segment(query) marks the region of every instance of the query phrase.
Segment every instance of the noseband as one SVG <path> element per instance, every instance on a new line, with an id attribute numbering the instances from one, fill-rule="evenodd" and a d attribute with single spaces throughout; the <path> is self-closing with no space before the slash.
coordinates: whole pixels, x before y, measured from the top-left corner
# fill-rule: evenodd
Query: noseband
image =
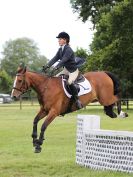
<path id="1" fill-rule="evenodd" d="M 23 78 L 22 83 L 22 84 L 20 88 L 15 87 L 11 88 L 14 89 L 22 93 L 20 94 L 22 95 L 27 92 L 32 90 L 29 88 L 28 89 L 28 84 L 27 83 Z M 23 76 L 24 74 L 19 73 L 17 74 L 15 75 L 17 76 Z M 22 88 L 24 81 L 25 83 L 25 89 Z"/>

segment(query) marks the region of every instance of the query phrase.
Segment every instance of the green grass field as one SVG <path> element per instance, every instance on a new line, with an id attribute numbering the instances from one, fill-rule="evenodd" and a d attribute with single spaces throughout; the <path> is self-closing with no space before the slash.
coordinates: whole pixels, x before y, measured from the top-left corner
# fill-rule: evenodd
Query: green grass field
<path id="1" fill-rule="evenodd" d="M 45 135 L 46 140 L 45 141 L 42 148 L 42 152 L 39 154 L 35 154 L 32 145 L 31 133 L 32 129 L 32 122 L 39 109 L 39 106 L 23 106 L 23 110 L 19 110 L 19 106 L 0 106 L 0 177 L 133 177 L 133 174 L 121 173 L 109 171 L 96 171 L 83 167 L 81 167 L 75 163 L 76 137 L 76 118 L 77 114 L 95 114 L 101 116 L 101 128 L 104 129 L 122 130 L 133 131 L 133 108 L 127 111 L 130 116 L 126 119 L 113 119 L 109 118 L 103 114 L 103 109 L 99 106 L 88 106 L 86 110 L 82 110 L 62 117 L 57 117 L 51 124 L 48 128 Z M 39 122 L 39 128 L 41 127 L 42 121 Z"/>

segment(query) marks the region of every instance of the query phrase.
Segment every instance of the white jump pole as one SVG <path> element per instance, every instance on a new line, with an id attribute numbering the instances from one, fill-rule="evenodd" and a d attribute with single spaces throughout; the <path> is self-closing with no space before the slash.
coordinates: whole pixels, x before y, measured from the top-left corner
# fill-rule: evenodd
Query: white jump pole
<path id="1" fill-rule="evenodd" d="M 78 121 L 83 123 L 81 124 L 83 125 L 79 125 L 82 126 L 84 132 L 85 132 L 92 129 L 100 129 L 100 116 L 96 115 L 83 115 L 79 114 L 77 117 Z M 78 132 L 78 128 L 77 126 L 77 130 Z M 81 128 L 80 126 L 79 128 Z"/>

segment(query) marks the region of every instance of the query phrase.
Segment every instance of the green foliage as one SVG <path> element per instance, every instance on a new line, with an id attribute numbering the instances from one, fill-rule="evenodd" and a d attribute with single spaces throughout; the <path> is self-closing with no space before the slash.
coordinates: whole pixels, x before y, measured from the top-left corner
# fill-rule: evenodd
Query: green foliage
<path id="1" fill-rule="evenodd" d="M 75 56 L 76 56 L 83 58 L 87 58 L 88 57 L 88 53 L 85 49 L 81 48 L 77 48 L 77 50 L 75 52 Z"/>
<path id="2" fill-rule="evenodd" d="M 113 8 L 112 9 L 110 13 L 102 15 L 102 17 L 99 23 L 96 27 L 97 31 L 94 36 L 94 39 L 91 45 L 92 54 L 88 59 L 88 68 L 91 70 L 107 70 L 112 72 L 116 74 L 121 80 L 123 91 L 123 97 L 133 97 L 133 92 L 132 94 L 133 86 L 133 58 L 132 60 L 133 52 L 133 1 L 125 1 L 120 3 Z"/>
<path id="3" fill-rule="evenodd" d="M 11 92 L 12 84 L 12 80 L 10 76 L 9 76 L 5 70 L 0 70 L 0 93 L 10 93 Z"/>
<path id="4" fill-rule="evenodd" d="M 37 59 L 33 62 L 31 66 L 31 70 L 36 71 L 41 71 L 42 70 L 42 66 L 46 64 L 47 62 L 47 58 L 45 56 L 41 55 L 39 55 Z"/>
<path id="5" fill-rule="evenodd" d="M 133 15 L 132 17 L 133 11 L 133 6 L 132 8 L 133 2 L 123 2 L 121 3 L 120 3 L 111 10 L 111 12 L 105 15 L 103 15 L 98 25 L 97 26 L 97 32 L 95 33 L 93 42 L 91 47 L 92 51 L 98 50 L 103 48 L 112 43 L 114 40 L 119 39 L 119 42 L 123 42 L 123 48 L 127 47 L 127 42 L 130 43 L 131 43 L 133 39 L 132 40 L 133 25 L 132 27 L 133 21 Z M 130 51 L 129 49 L 128 53 Z"/>
<path id="6" fill-rule="evenodd" d="M 72 4 L 72 8 L 75 10 L 73 11 L 78 13 L 80 18 L 81 18 L 83 22 L 87 21 L 88 19 L 92 19 L 91 20 L 94 25 L 98 23 L 101 18 L 101 15 L 104 13 L 105 14 L 110 11 L 111 11 L 112 7 L 119 2 L 123 1 L 121 0 L 70 0 L 71 4 Z"/>
<path id="7" fill-rule="evenodd" d="M 1 63 L 1 68 L 6 70 L 6 71 L 9 75 L 14 76 L 16 72 L 17 68 L 20 63 L 24 63 L 26 65 L 31 69 L 32 69 L 36 70 L 42 66 L 42 62 L 43 64 L 47 61 L 46 57 L 42 56 L 40 56 L 39 51 L 39 50 L 36 44 L 32 39 L 26 38 L 19 38 L 15 40 L 10 40 L 6 42 L 2 53 L 3 55 L 3 57 Z"/>

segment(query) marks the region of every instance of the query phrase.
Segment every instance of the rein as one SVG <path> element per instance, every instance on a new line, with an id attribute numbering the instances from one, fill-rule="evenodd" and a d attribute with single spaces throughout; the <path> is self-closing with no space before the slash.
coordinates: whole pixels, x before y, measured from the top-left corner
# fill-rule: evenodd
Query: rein
<path id="1" fill-rule="evenodd" d="M 22 93 L 21 94 L 21 95 L 26 94 L 24 93 L 28 92 L 32 90 L 30 88 L 26 90 L 22 91 L 21 89 L 15 87 L 11 88 L 17 90 Z"/>

